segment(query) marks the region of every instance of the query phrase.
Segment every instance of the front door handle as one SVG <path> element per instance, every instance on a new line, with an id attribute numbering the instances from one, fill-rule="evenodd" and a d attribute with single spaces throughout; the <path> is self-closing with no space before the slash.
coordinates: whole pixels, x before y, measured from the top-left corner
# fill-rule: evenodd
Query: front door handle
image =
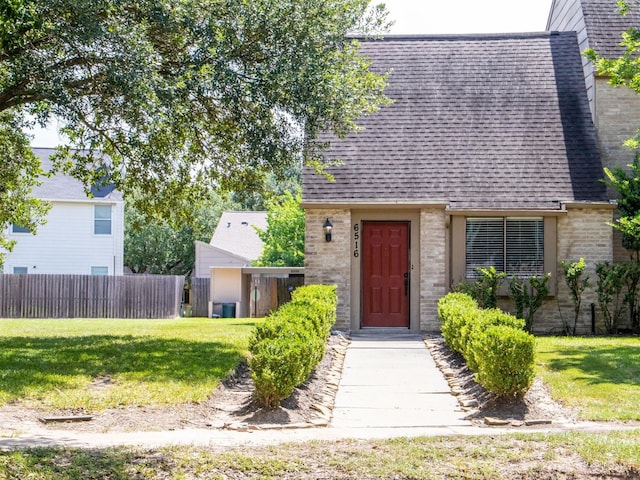
<path id="1" fill-rule="evenodd" d="M 405 272 L 404 275 L 404 282 L 405 292 L 405 296 L 408 296 L 409 278 L 407 277 L 409 276 L 408 272 Z"/>

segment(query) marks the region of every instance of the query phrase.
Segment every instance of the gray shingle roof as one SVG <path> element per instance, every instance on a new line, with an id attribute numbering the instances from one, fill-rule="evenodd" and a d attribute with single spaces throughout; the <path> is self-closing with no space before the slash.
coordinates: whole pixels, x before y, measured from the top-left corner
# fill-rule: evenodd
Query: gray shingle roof
<path id="1" fill-rule="evenodd" d="M 83 184 L 75 178 L 61 174 L 57 174 L 50 178 L 43 178 L 43 184 L 33 189 L 33 195 L 38 198 L 46 200 L 59 200 L 82 201 L 88 200 Z M 40 160 L 44 171 L 48 171 L 52 169 L 52 162 L 49 158 L 55 153 L 55 149 L 49 148 L 34 148 L 33 152 Z M 95 198 L 114 200 L 122 200 L 122 195 L 119 191 L 107 188 L 101 189 L 92 189 Z"/>
<path id="2" fill-rule="evenodd" d="M 210 245 L 247 260 L 252 261 L 257 259 L 261 256 L 263 249 L 263 243 L 254 228 L 255 227 L 265 231 L 267 227 L 267 212 L 263 211 L 226 211 L 223 212 L 210 242 Z"/>
<path id="3" fill-rule="evenodd" d="M 633 26 L 637 28 L 640 27 L 640 7 L 636 6 L 625 16 L 620 15 L 617 10 L 616 0 L 581 0 L 583 12 L 590 48 L 593 48 L 599 55 L 609 58 L 613 58 L 621 56 L 624 52 L 623 48 L 620 45 L 622 33 Z"/>
<path id="4" fill-rule="evenodd" d="M 574 33 L 540 33 L 534 34 L 482 35 L 423 37 L 387 37 L 382 40 L 361 42 L 361 52 L 372 60 L 374 70 L 391 72 L 386 93 L 395 102 L 358 122 L 365 129 L 340 141 L 329 136 L 320 139 L 333 141 L 325 157 L 329 160 L 341 159 L 345 164 L 329 169 L 336 181 L 332 183 L 308 170 L 303 173 L 303 203 L 442 202 L 453 208 L 485 208 L 556 209 L 561 201 L 606 201 L 605 188 L 598 180 L 603 174 L 585 89 L 580 54 Z"/>

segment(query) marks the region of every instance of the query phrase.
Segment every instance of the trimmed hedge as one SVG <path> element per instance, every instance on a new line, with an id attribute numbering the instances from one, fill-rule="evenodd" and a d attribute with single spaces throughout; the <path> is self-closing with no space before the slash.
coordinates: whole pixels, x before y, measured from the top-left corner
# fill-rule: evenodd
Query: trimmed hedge
<path id="1" fill-rule="evenodd" d="M 492 392 L 501 396 L 511 396 L 522 397 L 530 387 L 535 376 L 534 365 L 535 338 L 523 330 L 501 325 L 492 326 L 481 332 L 479 337 L 476 341 L 474 353 L 478 366 L 477 376 L 479 383 Z"/>
<path id="2" fill-rule="evenodd" d="M 312 285 L 299 287 L 293 292 L 291 301 L 270 314 L 264 323 L 255 327 L 249 342 L 249 365 L 256 390 L 255 395 L 258 401 L 268 408 L 276 408 L 280 401 L 290 395 L 296 387 L 305 382 L 323 357 L 325 352 L 326 340 L 335 321 L 337 300 L 335 286 Z"/>
<path id="3" fill-rule="evenodd" d="M 476 373 L 476 380 L 488 390 L 500 396 L 523 396 L 531 385 L 534 377 L 534 354 L 535 338 L 524 331 L 525 321 L 498 309 L 482 310 L 470 296 L 460 293 L 451 293 L 440 299 L 438 306 L 438 313 L 442 326 L 442 334 L 448 346 L 463 355 L 469 368 Z"/>

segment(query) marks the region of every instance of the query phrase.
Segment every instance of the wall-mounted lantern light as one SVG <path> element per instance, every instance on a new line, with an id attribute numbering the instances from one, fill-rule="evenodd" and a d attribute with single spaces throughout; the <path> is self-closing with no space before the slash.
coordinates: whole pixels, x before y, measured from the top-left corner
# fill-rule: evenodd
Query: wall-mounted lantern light
<path id="1" fill-rule="evenodd" d="M 329 219 L 327 218 L 323 225 L 323 229 L 325 234 L 325 238 L 326 242 L 331 242 L 332 238 L 331 234 L 333 226 Z"/>

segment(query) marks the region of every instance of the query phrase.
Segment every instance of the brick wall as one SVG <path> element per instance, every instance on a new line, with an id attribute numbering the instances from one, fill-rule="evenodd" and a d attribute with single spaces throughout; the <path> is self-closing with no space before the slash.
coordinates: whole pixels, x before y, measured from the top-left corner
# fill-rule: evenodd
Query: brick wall
<path id="1" fill-rule="evenodd" d="M 440 332 L 440 323 L 437 317 L 437 301 L 448 292 L 446 281 L 447 275 L 447 262 L 448 254 L 446 245 L 448 245 L 446 224 L 448 217 L 443 209 L 422 209 L 420 222 L 421 228 L 420 259 L 421 266 L 420 293 L 420 329 L 429 332 Z"/>
<path id="2" fill-rule="evenodd" d="M 596 116 L 595 121 L 603 166 L 611 168 L 618 166 L 625 166 L 633 161 L 634 153 L 623 145 L 624 141 L 633 136 L 636 130 L 640 125 L 640 96 L 626 87 L 619 87 L 615 88 L 608 84 L 607 78 L 596 78 Z M 614 233 L 613 250 L 613 257 L 615 261 L 624 261 L 629 259 L 629 253 L 621 246 L 621 237 L 620 233 Z M 611 198 L 615 198 L 618 194 L 610 188 L 608 192 Z"/>
<path id="3" fill-rule="evenodd" d="M 562 332 L 564 323 L 573 325 L 574 318 L 573 305 L 568 287 L 565 282 L 560 262 L 563 260 L 569 262 L 578 261 L 581 257 L 585 259 L 587 266 L 586 274 L 590 276 L 590 286 L 583 295 L 581 313 L 577 326 L 578 333 L 591 333 L 591 318 L 590 303 L 597 303 L 595 291 L 596 283 L 595 264 L 599 262 L 612 261 L 612 229 L 606 226 L 606 222 L 611 220 L 613 211 L 609 208 L 569 208 L 566 216 L 559 217 L 557 226 L 558 250 L 558 260 L 556 272 L 551 273 L 556 276 L 558 289 L 556 297 L 547 300 L 535 316 L 534 331 L 541 334 Z M 506 302 L 500 305 L 512 311 L 509 304 Z M 597 326 L 601 325 L 602 320 L 596 314 Z"/>
<path id="4" fill-rule="evenodd" d="M 344 331 L 350 330 L 350 317 L 351 259 L 350 250 L 351 228 L 351 215 L 349 210 L 337 209 L 306 209 L 305 246 L 305 284 L 337 284 L 338 303 L 337 316 L 335 328 Z M 328 217 L 333 225 L 332 242 L 326 242 L 322 226 Z"/>

